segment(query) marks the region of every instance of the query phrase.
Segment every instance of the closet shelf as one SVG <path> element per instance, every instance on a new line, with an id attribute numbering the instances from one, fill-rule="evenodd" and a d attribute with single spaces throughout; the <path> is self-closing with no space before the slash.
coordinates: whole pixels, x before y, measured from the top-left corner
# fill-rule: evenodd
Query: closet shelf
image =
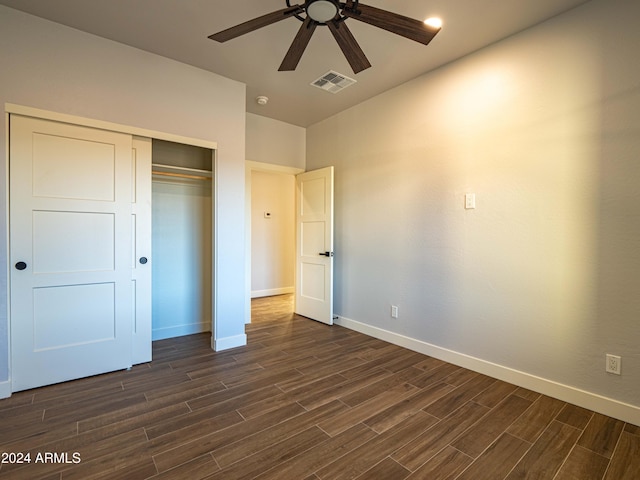
<path id="1" fill-rule="evenodd" d="M 152 174 L 156 175 L 195 179 L 210 180 L 212 179 L 212 172 L 209 170 L 198 169 L 162 164 L 152 163 Z"/>

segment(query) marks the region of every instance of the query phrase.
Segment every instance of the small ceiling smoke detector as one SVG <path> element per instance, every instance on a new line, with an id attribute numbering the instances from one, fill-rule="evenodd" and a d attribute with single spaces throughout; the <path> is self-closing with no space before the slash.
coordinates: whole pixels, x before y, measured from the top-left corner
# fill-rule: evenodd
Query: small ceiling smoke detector
<path id="1" fill-rule="evenodd" d="M 264 106 L 268 103 L 269 100 L 268 97 L 264 96 L 258 96 L 257 98 L 256 96 L 256 101 L 259 105 Z"/>

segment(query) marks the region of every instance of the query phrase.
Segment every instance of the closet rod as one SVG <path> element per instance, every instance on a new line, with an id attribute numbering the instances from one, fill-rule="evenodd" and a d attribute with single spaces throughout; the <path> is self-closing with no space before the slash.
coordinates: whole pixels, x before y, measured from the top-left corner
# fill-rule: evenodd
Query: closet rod
<path id="1" fill-rule="evenodd" d="M 211 175 L 211 170 L 207 170 L 180 166 L 156 163 L 152 163 L 152 167 L 156 167 L 162 169 L 162 171 L 167 171 L 167 170 L 175 172 L 185 173 L 192 174 L 202 174 L 206 176 Z"/>
<path id="2" fill-rule="evenodd" d="M 209 177 L 193 175 L 177 173 L 164 172 L 156 171 L 152 171 L 153 176 L 154 175 L 182 178 L 198 180 L 206 180 L 211 181 L 212 179 L 213 178 Z"/>

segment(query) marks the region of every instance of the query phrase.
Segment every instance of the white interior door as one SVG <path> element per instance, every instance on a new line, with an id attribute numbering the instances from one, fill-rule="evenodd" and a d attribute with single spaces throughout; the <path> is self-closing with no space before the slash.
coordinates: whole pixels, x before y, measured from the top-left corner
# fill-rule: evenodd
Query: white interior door
<path id="1" fill-rule="evenodd" d="M 152 207 L 151 203 L 152 193 L 152 176 L 151 172 L 152 154 L 152 142 L 151 138 L 133 137 L 132 165 L 131 226 L 133 235 L 131 261 L 133 306 L 133 351 L 132 363 L 137 364 L 152 361 L 152 299 L 151 292 L 152 284 L 151 249 L 152 244 L 151 229 Z"/>
<path id="2" fill-rule="evenodd" d="M 132 235 L 132 139 L 129 135 L 13 115 L 10 120 L 10 218 L 12 391 L 16 391 L 130 367 L 132 363 Z"/>
<path id="3" fill-rule="evenodd" d="M 331 325 L 333 324 L 333 187 L 334 167 L 327 167 L 322 169 L 308 172 L 297 175 L 296 204 L 296 280 L 295 313 Z"/>

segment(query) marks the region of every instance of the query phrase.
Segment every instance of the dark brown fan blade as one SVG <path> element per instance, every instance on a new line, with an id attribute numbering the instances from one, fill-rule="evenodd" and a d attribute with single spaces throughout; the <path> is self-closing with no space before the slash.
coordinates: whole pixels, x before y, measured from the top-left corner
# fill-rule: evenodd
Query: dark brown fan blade
<path id="1" fill-rule="evenodd" d="M 342 14 L 347 17 L 367 23 L 404 37 L 426 45 L 433 39 L 440 29 L 429 26 L 422 21 L 417 20 L 401 15 L 359 3 L 353 10 L 346 7 L 342 10 Z"/>
<path id="2" fill-rule="evenodd" d="M 258 29 L 288 18 L 305 11 L 303 5 L 295 5 L 290 7 L 261 16 L 230 28 L 211 35 L 208 38 L 222 43 Z"/>
<path id="3" fill-rule="evenodd" d="M 364 53 L 348 28 L 345 22 L 332 21 L 327 23 L 330 30 L 352 68 L 356 74 L 366 69 L 372 67 Z"/>
<path id="4" fill-rule="evenodd" d="M 307 17 L 300 28 L 289 49 L 278 71 L 291 71 L 295 70 L 305 50 L 308 45 L 317 25 L 318 24 L 309 17 Z"/>

